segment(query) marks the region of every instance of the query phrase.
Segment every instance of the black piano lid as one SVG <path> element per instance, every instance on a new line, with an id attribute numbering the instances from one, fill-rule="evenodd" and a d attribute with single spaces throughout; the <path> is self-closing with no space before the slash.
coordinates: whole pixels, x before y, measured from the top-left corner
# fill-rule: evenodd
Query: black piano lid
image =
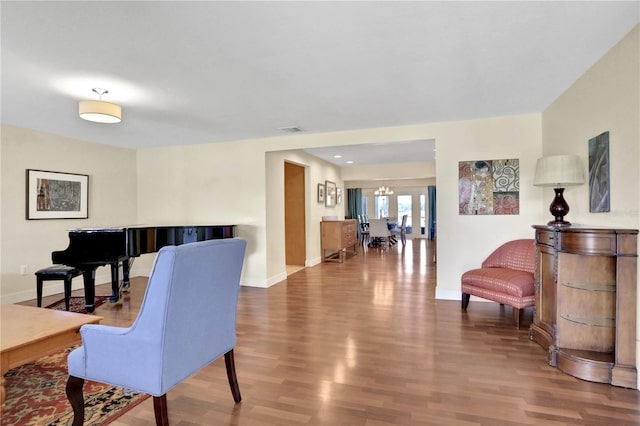
<path id="1" fill-rule="evenodd" d="M 121 232 L 128 229 L 139 229 L 162 228 L 181 228 L 214 227 L 226 227 L 237 226 L 230 224 L 189 224 L 187 225 L 181 224 L 145 225 L 141 224 L 120 226 L 98 227 L 93 227 L 73 228 L 66 230 L 70 233 L 74 233 L 111 232 Z"/>

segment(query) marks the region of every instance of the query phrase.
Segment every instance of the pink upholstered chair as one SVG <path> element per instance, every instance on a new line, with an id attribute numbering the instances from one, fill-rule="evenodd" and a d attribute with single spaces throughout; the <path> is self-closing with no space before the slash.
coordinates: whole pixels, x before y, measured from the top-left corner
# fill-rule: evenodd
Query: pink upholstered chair
<path id="1" fill-rule="evenodd" d="M 521 239 L 505 243 L 488 256 L 482 264 L 481 268 L 468 271 L 463 274 L 461 280 L 462 302 L 462 310 L 467 309 L 471 295 L 490 300 L 513 307 L 513 317 L 515 324 L 519 328 L 523 309 L 535 305 L 534 284 L 535 247 L 533 239 Z"/>

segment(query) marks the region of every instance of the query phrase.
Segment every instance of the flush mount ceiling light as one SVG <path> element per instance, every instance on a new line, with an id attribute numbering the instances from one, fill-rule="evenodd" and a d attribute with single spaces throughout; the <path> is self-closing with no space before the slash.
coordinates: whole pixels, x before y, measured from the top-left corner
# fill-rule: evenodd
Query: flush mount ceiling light
<path id="1" fill-rule="evenodd" d="M 102 101 L 102 95 L 109 93 L 106 89 L 98 88 L 93 88 L 92 91 L 98 94 L 100 100 L 94 101 L 79 101 L 79 114 L 80 118 L 93 122 L 104 123 L 117 123 L 121 122 L 122 113 L 120 106 L 109 102 Z"/>

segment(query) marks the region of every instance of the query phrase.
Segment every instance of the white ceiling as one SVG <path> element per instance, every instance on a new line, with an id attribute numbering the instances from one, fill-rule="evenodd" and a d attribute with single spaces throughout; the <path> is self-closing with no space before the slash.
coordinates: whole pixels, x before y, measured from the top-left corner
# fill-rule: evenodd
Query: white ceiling
<path id="1" fill-rule="evenodd" d="M 181 1 L 81 2 L 1 2 L 1 122 L 89 141 L 134 148 L 204 143 L 284 135 L 281 128 L 295 126 L 312 133 L 349 130 L 541 112 L 640 21 L 640 2 L 399 2 L 185 2 Z M 78 100 L 94 98 L 93 87 L 107 88 L 110 92 L 102 99 L 123 105 L 123 122 L 115 125 L 95 124 L 77 118 Z M 428 141 L 410 141 L 406 145 L 423 148 Z"/>
<path id="2" fill-rule="evenodd" d="M 435 139 L 425 140 L 406 141 L 383 143 L 374 143 L 363 145 L 355 145 L 322 147 L 305 149 L 303 150 L 326 161 L 342 167 L 349 167 L 404 163 L 429 162 L 435 162 Z"/>

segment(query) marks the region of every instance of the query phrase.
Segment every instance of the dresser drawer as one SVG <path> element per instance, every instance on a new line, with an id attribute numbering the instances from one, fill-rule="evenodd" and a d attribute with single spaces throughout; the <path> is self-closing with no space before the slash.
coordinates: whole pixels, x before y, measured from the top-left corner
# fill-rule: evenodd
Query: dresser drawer
<path id="1" fill-rule="evenodd" d="M 539 244 L 548 246 L 553 247 L 555 246 L 556 237 L 556 233 L 552 231 L 541 230 L 537 230 L 536 233 L 536 243 Z"/>
<path id="2" fill-rule="evenodd" d="M 616 234 L 610 233 L 575 233 L 565 232 L 561 237 L 559 251 L 566 252 L 583 254 L 606 255 L 616 256 Z"/>

